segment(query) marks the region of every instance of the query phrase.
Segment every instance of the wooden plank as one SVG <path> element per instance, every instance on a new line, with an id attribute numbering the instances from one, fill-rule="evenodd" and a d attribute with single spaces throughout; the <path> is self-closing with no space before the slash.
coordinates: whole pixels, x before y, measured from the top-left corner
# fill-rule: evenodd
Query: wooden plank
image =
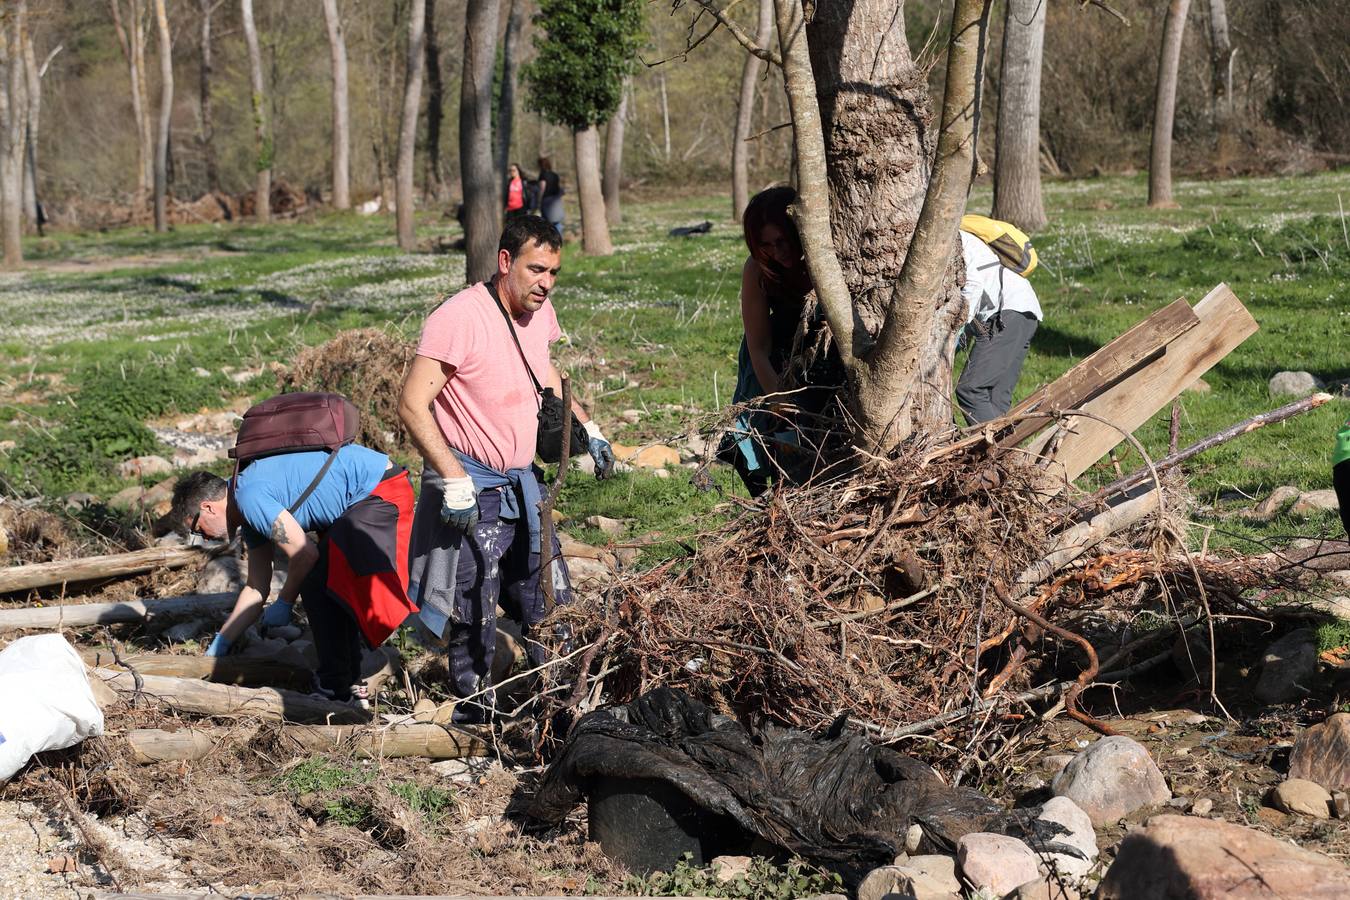
<path id="1" fill-rule="evenodd" d="M 0 569 L 0 594 L 65 584 L 92 581 L 138 574 L 163 569 L 181 568 L 203 560 L 205 556 L 200 548 L 164 547 L 153 547 L 137 551 L 16 566 Z"/>
<path id="2" fill-rule="evenodd" d="M 55 629 L 140 621 L 156 616 L 187 617 L 197 615 L 226 614 L 231 610 L 237 597 L 236 593 L 217 593 L 213 594 L 197 594 L 161 599 L 140 599 L 123 602 L 63 605 L 40 607 L 26 607 L 0 610 L 0 632 L 22 629 Z"/>
<path id="3" fill-rule="evenodd" d="M 1259 329 L 1258 324 L 1226 284 L 1219 284 L 1193 308 L 1200 324 L 1169 343 L 1163 355 L 1149 362 L 1133 374 L 1081 406 L 1131 434 Z M 1074 480 L 1124 439 L 1119 430 L 1101 422 L 1079 417 L 1069 421 L 1050 470 L 1057 476 Z"/>
<path id="4" fill-rule="evenodd" d="M 350 748 L 359 755 L 371 758 L 403 758 L 450 759 L 489 756 L 491 733 L 488 726 L 445 726 L 429 723 L 399 723 L 381 727 L 288 725 L 281 728 L 281 735 L 304 751 L 318 753 Z M 184 728 L 173 732 L 156 729 L 133 729 L 124 734 L 134 761 L 142 764 L 165 761 L 194 760 L 206 757 L 223 745 L 247 743 L 256 733 L 257 727 Z"/>
<path id="5" fill-rule="evenodd" d="M 255 657 L 232 655 L 222 657 L 176 654 L 122 653 L 122 661 L 141 675 L 162 675 L 209 681 L 216 683 L 258 687 L 263 686 L 307 691 L 313 683 L 313 670 L 302 663 L 269 657 Z M 121 668 L 110 651 L 104 648 L 86 648 L 79 651 L 82 658 L 90 667 Z"/>
<path id="6" fill-rule="evenodd" d="M 165 707 L 204 715 L 259 718 L 309 724 L 357 724 L 371 721 L 371 712 L 358 707 L 319 699 L 294 691 L 221 685 L 203 681 L 166 676 L 144 675 L 140 677 L 141 688 L 138 693 L 134 675 L 127 671 L 97 668 L 90 671 L 124 698 L 142 697 Z"/>
<path id="7" fill-rule="evenodd" d="M 1033 393 L 1011 410 L 1010 415 L 1024 414 L 1039 409 L 1049 410 L 1078 408 L 1149 361 L 1161 355 L 1169 343 L 1196 326 L 1200 319 L 1184 299 L 1179 299 L 1147 317 L 1078 363 L 1053 383 Z M 1047 417 L 1030 417 L 1018 422 L 1011 433 L 999 442 L 1002 447 L 1014 447 L 1047 425 L 1052 419 Z"/>

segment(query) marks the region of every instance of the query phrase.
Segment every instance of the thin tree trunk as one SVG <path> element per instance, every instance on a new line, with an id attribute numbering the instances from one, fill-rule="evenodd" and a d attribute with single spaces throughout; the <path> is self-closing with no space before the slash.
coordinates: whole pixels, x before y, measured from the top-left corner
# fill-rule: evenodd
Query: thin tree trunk
<path id="1" fill-rule="evenodd" d="M 330 61 L 332 77 L 332 139 L 331 154 L 332 176 L 332 203 L 336 210 L 350 210 L 350 138 L 348 88 L 348 65 L 344 31 L 337 6 L 337 0 L 323 0 L 323 9 L 330 50 Z"/>
<path id="2" fill-rule="evenodd" d="M 397 200 L 396 216 L 398 245 L 405 250 L 413 250 L 416 246 L 414 190 L 414 176 L 417 126 L 425 61 L 425 29 L 427 0 L 413 0 L 410 14 L 406 72 L 398 153 L 396 182 Z"/>
<path id="3" fill-rule="evenodd" d="M 602 187 L 607 221 L 610 226 L 619 224 L 622 220 L 621 198 L 622 163 L 630 89 L 629 82 L 625 82 L 619 104 L 607 127 Z"/>
<path id="4" fill-rule="evenodd" d="M 131 0 L 132 14 L 135 24 L 131 31 L 132 48 L 135 55 L 140 76 L 138 80 L 139 102 L 141 112 L 140 125 L 145 153 L 142 163 L 145 167 L 145 181 L 148 187 L 153 184 L 154 146 L 154 133 L 151 120 L 151 109 L 148 97 L 148 88 L 149 76 L 146 61 L 146 24 L 148 17 L 148 11 L 145 0 Z"/>
<path id="5" fill-rule="evenodd" d="M 444 93 L 441 69 L 439 36 L 435 21 L 436 0 L 427 0 L 425 20 L 426 74 L 428 86 L 426 155 L 426 174 L 423 187 L 424 194 L 434 196 L 438 201 L 445 199 L 445 186 L 441 160 L 441 136 L 444 111 Z"/>
<path id="6" fill-rule="evenodd" d="M 263 79 L 261 55 L 253 13 L 253 0 L 240 0 L 243 26 L 248 54 L 251 90 L 251 106 L 255 135 L 255 215 L 258 222 L 265 223 L 270 222 L 270 203 L 273 145 L 267 120 L 266 97 Z"/>
<path id="7" fill-rule="evenodd" d="M 753 123 L 755 95 L 758 80 L 763 69 L 763 61 L 756 55 L 747 53 L 742 72 L 736 120 L 732 141 L 732 167 L 733 219 L 739 223 L 750 198 L 749 183 L 749 161 L 750 147 L 748 141 Z M 772 39 L 774 22 L 773 0 L 760 0 L 756 43 L 762 47 L 767 47 Z"/>
<path id="8" fill-rule="evenodd" d="M 167 189 L 169 141 L 174 88 L 171 38 L 164 0 L 153 0 L 157 26 L 161 76 L 161 91 L 157 141 L 154 162 L 154 219 L 156 232 L 167 231 Z"/>
<path id="9" fill-rule="evenodd" d="M 23 226 L 22 203 L 27 107 L 26 75 L 22 49 L 27 27 L 27 8 L 25 0 L 17 0 L 10 4 L 2 32 L 5 83 L 0 91 L 0 241 L 3 245 L 3 264 L 8 270 L 22 265 L 22 230 Z"/>
<path id="10" fill-rule="evenodd" d="M 130 29 L 124 24 L 121 12 L 121 0 L 108 0 L 116 33 L 128 68 L 137 150 L 136 186 L 135 203 L 138 209 L 144 204 L 148 188 L 147 178 L 149 149 L 142 123 L 145 117 L 142 101 L 144 94 L 142 83 L 143 73 L 139 65 L 139 58 L 134 48 L 135 43 L 130 36 L 140 29 L 139 0 L 131 0 L 129 9 Z"/>
<path id="11" fill-rule="evenodd" d="M 498 106 L 495 162 L 497 178 L 504 183 L 505 174 L 510 163 L 519 63 L 519 41 L 525 17 L 524 0 L 511 0 L 503 41 L 503 63 Z"/>
<path id="12" fill-rule="evenodd" d="M 207 186 L 213 192 L 220 190 L 219 172 L 214 142 L 214 124 L 211 100 L 211 85 L 213 70 L 212 17 L 221 0 L 199 0 L 200 15 L 199 97 L 201 130 L 200 136 Z"/>
<path id="13" fill-rule="evenodd" d="M 1007 0 L 1003 44 L 996 139 L 993 216 L 1013 223 L 1027 231 L 1039 231 L 1047 222 L 1042 200 L 1040 169 L 1039 115 L 1042 56 L 1046 15 L 1046 0 Z"/>
<path id="14" fill-rule="evenodd" d="M 659 69 L 658 74 L 658 81 L 663 130 L 663 157 L 666 162 L 670 161 L 672 153 L 669 106 L 666 75 L 664 69 Z"/>
<path id="15" fill-rule="evenodd" d="M 1226 0 L 1209 0 L 1209 30 L 1210 34 L 1212 111 L 1217 135 L 1217 162 L 1221 167 L 1227 165 L 1233 153 L 1233 60 L 1235 52 L 1231 41 L 1226 10 Z"/>
<path id="16" fill-rule="evenodd" d="M 493 74 L 499 15 L 499 0 L 468 0 L 466 7 L 465 34 L 459 128 L 461 179 L 465 210 L 466 252 L 466 277 L 470 284 L 490 278 L 497 270 L 497 251 L 503 207 L 494 170 L 491 115 Z"/>
<path id="17" fill-rule="evenodd" d="M 1171 165 L 1177 82 L 1186 21 L 1190 0 L 1169 0 L 1163 31 L 1156 88 L 1149 171 L 1148 206 L 1155 208 L 1176 208 L 1172 190 Z"/>
<path id="18" fill-rule="evenodd" d="M 581 130 L 574 130 L 574 150 L 582 225 L 583 251 L 589 255 L 611 255 L 613 251 L 606 218 L 603 193 L 601 185 L 599 147 L 599 129 L 595 125 Z"/>
<path id="19" fill-rule="evenodd" d="M 37 179 L 37 143 L 40 126 L 41 100 L 41 76 L 36 60 L 31 35 L 24 33 L 23 52 L 27 90 L 26 128 L 23 185 L 24 214 L 29 225 L 42 231 L 38 210 Z"/>

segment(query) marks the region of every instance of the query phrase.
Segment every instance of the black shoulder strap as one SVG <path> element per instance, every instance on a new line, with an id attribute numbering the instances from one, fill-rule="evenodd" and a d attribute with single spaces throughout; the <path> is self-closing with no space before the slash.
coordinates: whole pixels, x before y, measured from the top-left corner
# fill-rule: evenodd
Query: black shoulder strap
<path id="1" fill-rule="evenodd" d="M 340 447 L 329 452 L 327 458 L 312 481 L 295 502 L 288 507 L 288 511 L 294 516 L 297 511 L 307 500 L 317 488 L 324 478 L 333 464 L 340 449 Z"/>
<path id="2" fill-rule="evenodd" d="M 537 393 L 542 395 L 544 389 L 532 370 L 524 353 L 509 314 L 500 300 L 494 280 L 484 282 L 488 291 L 506 321 L 508 328 Z"/>

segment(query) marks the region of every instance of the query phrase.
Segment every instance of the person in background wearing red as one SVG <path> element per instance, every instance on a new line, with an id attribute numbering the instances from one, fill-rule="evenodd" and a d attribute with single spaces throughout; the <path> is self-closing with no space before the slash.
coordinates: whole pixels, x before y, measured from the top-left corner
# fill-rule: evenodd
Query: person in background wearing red
<path id="1" fill-rule="evenodd" d="M 506 192 L 505 214 L 507 218 L 528 214 L 530 204 L 528 203 L 526 183 L 518 164 L 512 163 L 508 168 L 506 187 Z"/>

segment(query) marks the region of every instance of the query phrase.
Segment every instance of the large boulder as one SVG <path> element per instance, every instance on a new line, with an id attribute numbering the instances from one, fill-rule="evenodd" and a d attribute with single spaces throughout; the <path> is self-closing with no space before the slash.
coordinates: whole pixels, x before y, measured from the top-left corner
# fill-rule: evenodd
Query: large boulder
<path id="1" fill-rule="evenodd" d="M 1313 726 L 1303 731 L 1296 740 L 1290 757 L 1289 778 L 1305 779 L 1320 785 L 1328 791 L 1347 790 L 1350 786 L 1350 713 L 1336 713 L 1319 725 Z"/>
<path id="2" fill-rule="evenodd" d="M 1022 841 L 1006 835 L 983 832 L 975 832 L 962 836 L 957 842 L 957 859 L 965 880 L 977 888 L 988 888 L 1000 897 L 1039 876 L 1039 862 L 1035 853 Z"/>
<path id="3" fill-rule="evenodd" d="M 1302 493 L 1289 509 L 1290 515 L 1309 516 L 1324 511 L 1337 511 L 1339 507 L 1339 499 L 1334 489 L 1321 489 Z"/>
<path id="4" fill-rule="evenodd" d="M 1310 629 L 1298 629 L 1281 637 L 1268 647 L 1262 659 L 1262 671 L 1255 689 L 1255 697 L 1263 703 L 1274 704 L 1289 702 L 1306 697 L 1311 691 L 1313 681 L 1316 675 L 1318 658 L 1316 633 Z"/>
<path id="5" fill-rule="evenodd" d="M 1118 846 L 1116 858 L 1100 884 L 1097 900 L 1269 900 L 1273 898 L 1342 898 L 1350 896 L 1350 869 L 1330 858 L 1247 828 L 1222 821 L 1173 815 L 1151 817 L 1144 828 L 1128 834 Z"/>
<path id="6" fill-rule="evenodd" d="M 1161 804 L 1170 798 L 1171 794 L 1160 771 L 1145 748 L 1137 742 L 1125 736 L 1112 736 L 1099 739 L 1075 757 L 1053 781 L 1054 795 L 1070 798 L 1089 818 L 1095 828 L 1114 822 L 1145 806 Z"/>
<path id="7" fill-rule="evenodd" d="M 1315 376 L 1305 371 L 1281 371 L 1272 377 L 1267 386 L 1272 397 L 1291 396 L 1306 396 L 1325 387 L 1323 382 Z"/>
<path id="8" fill-rule="evenodd" d="M 1058 852 L 1049 846 L 1043 847 L 1033 840 L 1032 847 L 1039 852 L 1046 867 L 1053 865 L 1059 875 L 1069 879 L 1078 879 L 1087 874 L 1094 865 L 1099 853 L 1094 829 L 1090 817 L 1068 797 L 1056 796 L 1047 802 L 1036 817 L 1040 822 L 1053 824 L 1057 833 L 1047 839 L 1047 844 L 1065 845 L 1078 853 Z"/>

